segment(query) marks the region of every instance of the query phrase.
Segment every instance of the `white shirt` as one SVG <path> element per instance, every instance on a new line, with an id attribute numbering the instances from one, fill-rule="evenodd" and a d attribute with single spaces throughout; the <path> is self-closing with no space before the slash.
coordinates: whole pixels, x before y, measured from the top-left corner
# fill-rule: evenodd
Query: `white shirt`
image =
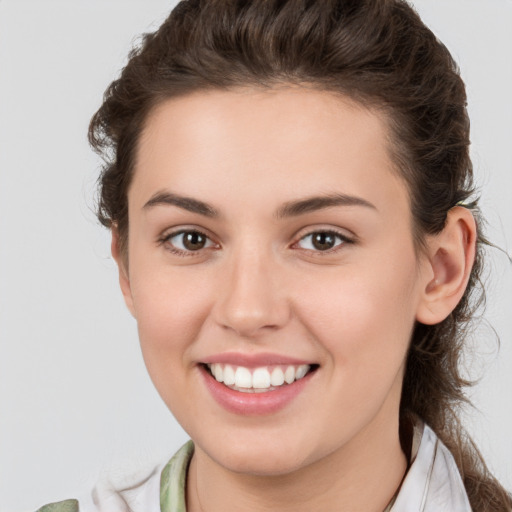
<path id="1" fill-rule="evenodd" d="M 417 425 L 414 429 L 420 429 L 419 444 L 413 451 L 411 464 L 395 500 L 389 512 L 472 512 L 462 480 L 452 455 L 427 425 Z M 167 465 L 157 467 L 152 473 L 137 481 L 132 485 L 121 490 L 115 490 L 101 485 L 96 487 L 91 495 L 80 501 L 80 512 L 185 512 L 185 487 L 186 471 L 193 452 L 193 445 L 190 441 L 180 449 Z"/>

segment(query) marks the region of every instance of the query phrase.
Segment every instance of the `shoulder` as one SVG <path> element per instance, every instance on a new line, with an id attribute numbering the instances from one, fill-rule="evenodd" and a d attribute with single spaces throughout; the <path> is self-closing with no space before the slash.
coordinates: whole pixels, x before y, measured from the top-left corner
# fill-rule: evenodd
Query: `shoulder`
<path id="1" fill-rule="evenodd" d="M 148 474 L 123 477 L 123 485 L 113 484 L 109 478 L 103 479 L 96 484 L 92 490 L 76 497 L 78 499 L 67 500 L 46 505 L 37 510 L 37 512 L 135 512 L 160 512 L 159 494 L 160 490 L 160 468 L 156 468 Z M 120 480 L 116 475 L 115 480 Z"/>
<path id="2" fill-rule="evenodd" d="M 194 450 L 193 442 L 189 441 L 174 455 L 168 463 L 155 467 L 151 472 L 126 478 L 122 485 L 115 485 L 107 479 L 98 483 L 91 492 L 78 499 L 67 500 L 43 506 L 35 512 L 98 512 L 102 511 L 115 512 L 158 512 L 162 510 L 172 512 L 185 510 L 185 486 L 187 469 Z"/>
<path id="3" fill-rule="evenodd" d="M 471 512 L 469 501 L 459 472 L 452 455 L 435 434 L 428 426 L 418 422 L 415 426 L 418 441 L 417 451 L 413 458 L 409 469 L 405 477 L 391 512 L 437 512 L 441 510 L 449 510 L 455 512 Z"/>
<path id="4" fill-rule="evenodd" d="M 74 499 L 70 499 L 56 503 L 46 505 L 38 509 L 36 512 L 79 512 L 79 506 L 78 501 Z"/>

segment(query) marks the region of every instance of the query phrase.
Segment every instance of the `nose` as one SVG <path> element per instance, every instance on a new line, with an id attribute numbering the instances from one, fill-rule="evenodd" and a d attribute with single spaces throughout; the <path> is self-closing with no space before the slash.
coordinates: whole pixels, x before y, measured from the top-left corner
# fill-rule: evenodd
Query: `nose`
<path id="1" fill-rule="evenodd" d="M 215 308 L 215 316 L 218 324 L 242 337 L 253 338 L 257 337 L 264 332 L 276 330 L 284 326 L 290 318 L 290 309 L 282 279 L 282 270 L 272 258 L 255 250 L 246 249 L 233 254 L 229 261 L 225 261 L 225 267 L 219 277 L 221 282 Z"/>

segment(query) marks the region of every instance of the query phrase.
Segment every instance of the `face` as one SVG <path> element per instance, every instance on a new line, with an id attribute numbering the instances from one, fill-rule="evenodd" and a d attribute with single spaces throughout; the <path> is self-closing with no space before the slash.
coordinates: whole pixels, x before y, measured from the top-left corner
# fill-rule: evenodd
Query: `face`
<path id="1" fill-rule="evenodd" d="M 406 188 L 390 161 L 385 122 L 377 114 L 329 93 L 293 88 L 268 91 L 203 92 L 167 101 L 153 111 L 141 137 L 133 182 L 129 191 L 128 269 L 121 270 L 121 282 L 128 306 L 137 320 L 142 350 L 148 371 L 161 397 L 196 444 L 196 452 L 230 470 L 255 474 L 285 474 L 327 458 L 372 445 L 387 428 L 396 429 L 404 361 L 424 285 L 421 267 L 413 245 L 411 212 Z"/>

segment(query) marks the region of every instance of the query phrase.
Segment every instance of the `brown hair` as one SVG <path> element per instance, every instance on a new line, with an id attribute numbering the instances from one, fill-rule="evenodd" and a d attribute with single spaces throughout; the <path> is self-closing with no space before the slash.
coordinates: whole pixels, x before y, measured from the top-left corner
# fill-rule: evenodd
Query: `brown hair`
<path id="1" fill-rule="evenodd" d="M 120 77 L 106 91 L 103 104 L 90 123 L 89 142 L 106 160 L 100 180 L 98 218 L 107 227 L 117 226 L 123 250 L 126 244 L 128 221 L 127 192 L 131 182 L 138 139 L 150 109 L 165 99 L 208 89 L 228 89 L 242 86 L 271 88 L 280 84 L 302 85 L 345 95 L 365 105 L 384 111 L 389 122 L 394 160 L 409 189 L 417 243 L 443 229 L 448 210 L 463 201 L 479 221 L 477 202 L 473 199 L 472 166 L 469 156 L 469 122 L 467 113 L 465 88 L 456 64 L 446 48 L 422 22 L 405 0 L 186 0 L 179 3 L 157 32 L 144 35 L 141 45 L 130 54 L 130 58 Z M 476 259 L 467 289 L 460 303 L 446 320 L 434 326 L 418 324 L 414 331 L 408 356 L 401 403 L 401 418 L 414 414 L 429 424 L 454 455 L 460 471 L 473 509 L 480 512 L 510 510 L 512 499 L 488 471 L 482 458 L 458 420 L 460 406 L 466 401 L 464 390 L 470 383 L 460 374 L 462 350 L 469 321 L 483 296 L 479 285 L 483 238 L 480 233 Z"/>

